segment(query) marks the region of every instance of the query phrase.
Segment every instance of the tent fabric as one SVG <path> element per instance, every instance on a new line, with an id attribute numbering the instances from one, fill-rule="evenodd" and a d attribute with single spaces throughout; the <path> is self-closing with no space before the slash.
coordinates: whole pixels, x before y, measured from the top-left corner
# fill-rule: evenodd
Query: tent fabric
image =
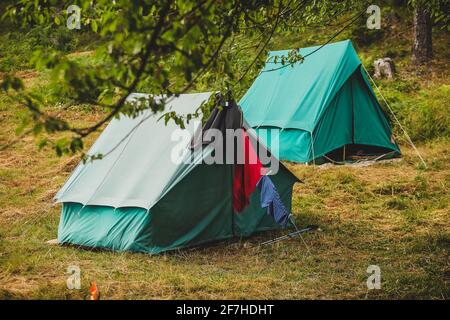
<path id="1" fill-rule="evenodd" d="M 124 207 L 137 207 L 149 209 L 183 177 L 191 171 L 203 158 L 204 154 L 199 154 L 194 161 L 179 164 L 171 161 L 171 154 L 175 146 L 181 142 L 171 138 L 172 133 L 180 127 L 170 120 L 166 125 L 163 118 L 160 121 L 161 113 L 153 114 L 149 108 L 134 119 L 123 115 L 120 119 L 112 120 L 90 150 L 87 155 L 104 154 L 110 153 L 99 161 L 81 163 L 55 197 L 58 202 L 75 202 L 87 205 L 105 205 L 117 208 Z M 184 94 L 167 102 L 166 112 L 175 111 L 179 115 L 184 115 L 195 112 L 200 105 L 210 97 L 211 93 L 201 93 L 199 94 Z M 134 101 L 146 95 L 135 94 L 130 97 L 130 101 Z M 186 128 L 192 135 L 195 129 L 192 121 Z"/>
<path id="2" fill-rule="evenodd" d="M 280 63 L 275 64 L 274 57 L 288 54 L 289 50 L 270 52 L 266 65 L 240 102 L 246 119 L 251 126 L 256 129 L 259 136 L 281 160 L 287 160 L 297 162 L 309 162 L 347 144 L 365 144 L 385 148 L 400 153 L 398 146 L 391 142 L 392 130 L 361 67 L 361 61 L 349 40 L 326 45 L 318 51 L 316 47 L 299 49 L 303 56 L 313 53 L 302 62 L 283 67 Z M 279 142 L 279 151 L 275 149 L 274 136 Z M 268 136 L 267 131 L 273 133 Z"/>
<path id="3" fill-rule="evenodd" d="M 193 163 L 174 164 L 171 158 L 171 150 L 175 145 L 171 138 L 178 127 L 170 123 L 166 126 L 158 120 L 161 115 L 143 114 L 135 118 L 124 117 L 112 120 L 87 154 L 105 153 L 117 145 L 116 149 L 108 156 L 90 163 L 80 164 L 56 196 L 56 201 L 63 204 L 58 232 L 58 242 L 89 247 L 104 248 L 116 251 L 134 251 L 152 254 L 199 245 L 233 237 L 248 236 L 256 232 L 281 228 L 260 206 L 260 195 L 257 189 L 250 195 L 248 206 L 238 215 L 233 211 L 233 178 L 234 166 L 230 164 L 206 164 L 203 160 L 212 153 L 214 142 L 205 147 L 201 153 L 190 149 L 191 137 L 181 143 L 193 158 Z M 280 163 L 278 171 L 271 176 L 285 206 L 291 210 L 292 185 L 299 180 Z M 166 107 L 180 114 L 192 113 L 209 97 L 209 93 L 180 95 Z M 258 141 L 255 133 L 244 123 L 248 139 L 254 150 L 268 150 L 255 147 Z M 186 127 L 191 135 L 198 129 L 191 127 Z M 135 94 L 132 99 L 144 98 L 147 96 Z M 140 124 L 131 134 L 126 134 Z M 279 161 L 271 155 L 271 161 Z"/>
<path id="4" fill-rule="evenodd" d="M 231 206 L 231 166 L 207 165 L 198 165 L 190 174 L 188 179 L 183 179 L 172 189 L 153 207 L 149 210 L 129 207 L 116 209 L 108 206 L 88 206 L 81 209 L 81 204 L 64 203 L 58 238 L 61 243 L 69 243 L 92 247 L 102 247 L 117 251 L 123 251 L 127 250 L 151 253 L 158 253 L 186 246 L 197 245 L 209 241 L 227 238 L 232 236 L 232 218 L 233 212 Z"/>
<path id="5" fill-rule="evenodd" d="M 258 189 L 251 195 L 249 205 L 240 214 L 235 214 L 232 207 L 231 178 L 231 165 L 202 165 L 198 166 L 152 208 L 148 211 L 144 209 L 129 207 L 116 209 L 108 206 L 83 206 L 78 203 L 63 203 L 61 218 L 58 233 L 58 242 L 89 247 L 95 247 L 104 248 L 116 251 L 131 251 L 155 254 L 171 250 L 186 248 L 235 237 L 248 236 L 256 232 L 280 229 L 281 227 L 268 215 L 266 210 L 261 208 L 260 199 L 260 193 Z M 274 181 L 287 208 L 291 206 L 292 185 L 297 181 L 283 169 Z"/>

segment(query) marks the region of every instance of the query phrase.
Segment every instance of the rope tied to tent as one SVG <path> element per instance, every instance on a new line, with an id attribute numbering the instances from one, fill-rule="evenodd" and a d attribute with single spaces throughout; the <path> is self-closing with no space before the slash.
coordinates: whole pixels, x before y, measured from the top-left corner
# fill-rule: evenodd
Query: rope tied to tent
<path id="1" fill-rule="evenodd" d="M 426 169 L 428 167 L 422 156 L 410 137 L 405 128 L 404 128 L 391 107 L 382 93 L 380 89 L 374 80 L 365 67 L 364 64 L 361 64 L 364 70 L 375 87 L 382 98 L 388 109 L 403 132 L 409 143 L 415 151 L 418 156 Z"/>

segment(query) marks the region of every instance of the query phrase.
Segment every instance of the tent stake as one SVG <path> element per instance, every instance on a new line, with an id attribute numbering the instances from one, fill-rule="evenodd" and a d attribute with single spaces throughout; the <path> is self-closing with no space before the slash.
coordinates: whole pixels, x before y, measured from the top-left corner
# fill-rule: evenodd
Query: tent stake
<path id="1" fill-rule="evenodd" d="M 318 229 L 318 226 L 316 225 L 310 225 L 302 229 L 297 229 L 297 228 L 294 223 L 294 225 L 296 229 L 296 231 L 289 233 L 283 236 L 278 237 L 274 239 L 261 243 L 261 245 L 268 245 L 276 243 L 282 241 L 290 239 L 297 237 L 301 237 L 302 233 L 304 233 Z"/>

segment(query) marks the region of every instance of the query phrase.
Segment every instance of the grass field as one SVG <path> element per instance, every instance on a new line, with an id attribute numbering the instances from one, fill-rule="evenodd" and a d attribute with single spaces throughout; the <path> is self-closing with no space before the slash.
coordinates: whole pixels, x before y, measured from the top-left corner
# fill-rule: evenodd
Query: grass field
<path id="1" fill-rule="evenodd" d="M 449 261 L 450 234 L 449 207 L 450 163 L 449 158 L 450 140 L 438 139 L 420 145 L 419 149 L 427 160 L 428 168 L 423 168 L 412 150 L 402 145 L 404 156 L 401 160 L 367 167 L 334 166 L 330 167 L 317 167 L 287 164 L 306 183 L 296 185 L 293 201 L 293 210 L 300 225 L 318 224 L 322 230 L 304 235 L 305 244 L 299 239 L 287 241 L 268 247 L 262 247 L 258 244 L 280 233 L 265 233 L 251 238 L 216 244 L 208 247 L 154 256 L 142 254 L 89 251 L 71 247 L 51 246 L 45 242 L 56 237 L 60 207 L 52 205 L 52 198 L 78 161 L 78 157 L 57 157 L 52 149 L 39 151 L 33 138 L 29 136 L 0 154 L 0 298 L 68 298 L 82 299 L 87 295 L 90 281 L 96 280 L 104 299 L 133 298 L 137 299 L 152 298 L 160 299 L 179 298 L 287 298 L 341 298 L 345 299 L 384 298 L 394 299 L 415 298 L 447 299 L 449 295 L 450 266 Z M 0 101 L 1 119 L 0 137 L 11 137 L 20 120 L 13 109 L 18 107 L 2 96 Z M 70 290 L 66 289 L 67 269 L 71 265 L 79 265 L 82 275 L 82 290 Z M 368 291 L 366 285 L 368 265 L 378 265 L 381 269 L 382 289 Z M 87 110 L 69 109 L 66 116 L 84 123 L 94 122 L 99 115 Z"/>
<path id="2" fill-rule="evenodd" d="M 240 299 L 450 299 L 450 121 L 448 103 L 450 98 L 448 40 L 449 32 L 435 32 L 435 58 L 428 67 L 420 69 L 409 64 L 411 29 L 410 23 L 403 22 L 371 46 L 356 46 L 367 68 L 378 57 L 393 56 L 398 69 L 397 80 L 378 83 L 400 119 L 409 130 L 428 166 L 424 168 L 412 149 L 400 138 L 401 132 L 396 128 L 404 157 L 397 161 L 380 163 L 367 167 L 339 166 L 320 167 L 286 164 L 305 183 L 294 186 L 293 210 L 298 225 L 319 224 L 320 230 L 305 235 L 304 240 L 294 239 L 263 248 L 258 244 L 283 233 L 263 233 L 250 238 L 218 243 L 210 246 L 154 256 L 132 253 L 116 253 L 50 245 L 45 241 L 56 238 L 60 207 L 52 205 L 52 198 L 79 161 L 79 155 L 58 157 L 50 146 L 40 150 L 32 134 L 18 140 L 16 131 L 26 113 L 6 96 L 0 93 L 0 145 L 16 141 L 12 146 L 0 152 L 0 299 L 82 299 L 87 296 L 90 282 L 96 280 L 103 299 L 197 299 L 201 298 Z M 46 99 L 49 90 L 47 74 L 31 69 L 29 59 L 37 40 L 29 41 L 22 35 L 9 30 L 0 32 L 0 73 L 13 72 L 23 78 L 27 87 L 35 89 Z M 279 49 L 321 43 L 333 32 L 322 30 L 275 37 L 270 49 Z M 95 123 L 102 115 L 94 108 L 64 105 L 63 117 L 83 126 Z M 73 265 L 81 267 L 82 290 L 67 290 L 67 268 Z M 381 290 L 367 290 L 368 265 L 378 265 L 381 269 Z M 84 47 L 82 52 L 73 53 L 74 59 L 85 59 L 92 62 L 91 47 Z M 54 101 L 48 101 L 47 111 L 59 114 L 63 108 Z M 356 37 L 350 30 L 337 40 Z M 86 148 L 94 141 L 95 136 L 89 136 Z M 69 52 L 74 45 L 70 42 L 64 45 Z"/>

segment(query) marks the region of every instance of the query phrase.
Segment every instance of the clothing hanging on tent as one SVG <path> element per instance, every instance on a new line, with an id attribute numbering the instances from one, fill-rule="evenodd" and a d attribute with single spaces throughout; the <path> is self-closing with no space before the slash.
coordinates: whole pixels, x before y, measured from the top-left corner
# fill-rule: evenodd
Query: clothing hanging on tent
<path id="1" fill-rule="evenodd" d="M 261 208 L 267 208 L 267 214 L 271 215 L 278 224 L 284 226 L 288 223 L 290 215 L 288 211 L 282 201 L 279 194 L 269 176 L 262 176 L 260 180 L 257 185 L 261 192 Z"/>
<path id="2" fill-rule="evenodd" d="M 225 137 L 227 128 L 228 129 L 236 130 L 242 128 L 243 120 L 243 114 L 239 106 L 237 106 L 235 102 L 231 102 L 226 105 L 220 107 L 215 107 L 212 111 L 210 116 L 200 131 L 196 132 L 192 140 L 190 145 L 192 149 L 201 145 L 207 145 L 214 142 L 213 133 L 207 130 L 214 129 L 219 130 L 222 134 L 223 137 Z"/>
<path id="3" fill-rule="evenodd" d="M 242 211 L 250 204 L 250 197 L 256 187 L 257 182 L 260 181 L 262 165 L 253 147 L 247 134 L 242 129 L 242 135 L 244 150 L 243 155 L 244 157 L 243 164 L 236 164 L 234 168 L 233 185 L 233 207 L 235 212 L 238 213 Z"/>

